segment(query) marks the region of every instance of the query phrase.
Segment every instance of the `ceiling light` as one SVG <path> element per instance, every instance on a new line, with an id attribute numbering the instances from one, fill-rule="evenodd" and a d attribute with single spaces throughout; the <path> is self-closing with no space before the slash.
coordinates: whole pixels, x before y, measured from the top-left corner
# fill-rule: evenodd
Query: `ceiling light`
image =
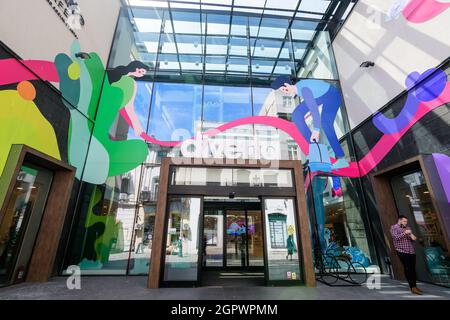
<path id="1" fill-rule="evenodd" d="M 198 41 L 195 41 L 194 43 L 194 47 L 197 48 L 199 44 Z"/>
<path id="2" fill-rule="evenodd" d="M 265 51 L 263 50 L 265 49 L 263 44 L 261 44 L 260 49 L 261 51 Z"/>
<path id="3" fill-rule="evenodd" d="M 168 60 L 164 60 L 164 64 L 167 65 L 168 65 Z"/>
<path id="4" fill-rule="evenodd" d="M 255 67 L 257 69 L 259 69 L 259 64 L 256 64 Z"/>

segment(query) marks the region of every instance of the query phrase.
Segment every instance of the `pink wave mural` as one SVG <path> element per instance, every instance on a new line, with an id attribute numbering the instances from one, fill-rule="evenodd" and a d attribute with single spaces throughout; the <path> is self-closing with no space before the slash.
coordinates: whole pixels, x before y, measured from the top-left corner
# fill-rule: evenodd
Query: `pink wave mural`
<path id="1" fill-rule="evenodd" d="M 423 23 L 428 21 L 436 17 L 445 11 L 450 7 L 450 3 L 445 3 L 434 0 L 411 0 L 402 11 L 403 16 L 410 22 L 415 23 Z"/>
<path id="2" fill-rule="evenodd" d="M 367 174 L 378 165 L 378 164 L 388 153 L 408 130 L 425 115 L 434 109 L 446 103 L 450 102 L 450 82 L 447 82 L 446 86 L 442 93 L 438 98 L 431 101 L 421 102 L 416 113 L 408 124 L 403 129 L 396 133 L 390 134 L 384 134 L 369 152 L 358 162 L 350 162 L 348 167 L 332 171 L 332 173 L 340 176 L 351 177 L 360 177 Z M 56 68 L 53 62 L 35 60 L 19 61 L 15 59 L 5 59 L 0 61 L 0 68 L 3 72 L 0 75 L 0 85 L 20 82 L 26 80 L 34 80 L 38 78 L 47 81 L 58 82 L 59 80 Z M 289 134 L 296 142 L 304 154 L 309 154 L 309 143 L 302 135 L 293 122 L 288 121 L 277 117 L 263 116 L 253 116 L 235 120 L 208 131 L 202 136 L 212 137 L 220 133 L 233 128 L 244 125 L 253 124 L 265 125 L 277 128 Z M 181 145 L 184 141 L 161 141 L 144 133 L 140 136 L 147 142 L 159 145 L 172 147 Z M 126 122 L 131 126 L 131 121 L 124 108 L 123 109 L 119 112 Z M 337 160 L 331 159 L 332 164 Z M 28 66 L 25 69 L 23 65 Z"/>
<path id="3" fill-rule="evenodd" d="M 378 165 L 378 164 L 398 142 L 405 133 L 417 122 L 428 113 L 434 109 L 446 103 L 450 102 L 450 82 L 447 82 L 445 89 L 438 98 L 427 102 L 421 102 L 416 113 L 412 118 L 408 125 L 398 132 L 393 134 L 384 134 L 371 150 L 358 162 L 350 162 L 348 167 L 332 171 L 335 175 L 349 177 L 360 177 L 367 174 Z M 204 133 L 205 136 L 212 137 L 220 133 L 238 126 L 253 124 L 259 124 L 271 126 L 282 130 L 291 136 L 296 142 L 304 154 L 309 154 L 309 144 L 296 127 L 294 123 L 280 118 L 267 116 L 255 116 L 238 119 L 225 124 Z M 181 145 L 182 141 L 163 141 L 150 137 L 146 134 L 142 134 L 141 137 L 148 142 L 164 146 L 176 146 Z M 131 121 L 123 108 L 120 113 L 131 127 Z M 333 164 L 336 159 L 332 159 Z"/>
<path id="4" fill-rule="evenodd" d="M 2 71 L 0 74 L 0 85 L 5 85 L 13 83 L 16 83 L 27 80 L 36 80 L 39 78 L 45 81 L 55 82 L 59 82 L 59 79 L 56 68 L 53 62 L 48 61 L 36 60 L 22 60 L 20 61 L 11 57 L 10 59 L 6 59 L 0 60 L 0 70 Z"/>

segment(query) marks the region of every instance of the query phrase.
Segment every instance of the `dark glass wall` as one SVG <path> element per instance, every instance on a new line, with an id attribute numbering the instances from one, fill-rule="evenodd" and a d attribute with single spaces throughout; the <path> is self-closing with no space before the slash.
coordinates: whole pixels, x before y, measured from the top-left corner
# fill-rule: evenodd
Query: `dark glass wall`
<path id="1" fill-rule="evenodd" d="M 450 156 L 450 104 L 444 103 L 426 114 L 409 129 L 371 172 L 375 174 L 379 171 L 395 165 L 418 155 L 427 155 L 435 153 Z M 361 180 L 363 187 L 365 200 L 367 205 L 368 215 L 372 223 L 374 232 L 375 243 L 380 254 L 385 270 L 388 270 L 384 260 L 389 256 L 389 248 L 386 246 L 385 237 L 390 235 L 384 234 L 377 207 L 377 205 L 370 175 L 366 175 Z M 373 124 L 373 118 L 369 118 L 357 128 L 352 131 L 352 135 L 357 158 L 359 160 L 365 156 L 381 138 L 384 134 Z M 406 91 L 401 94 L 381 110 L 382 114 L 389 118 L 395 118 L 401 114 L 405 115 L 405 104 L 409 95 L 413 93 L 421 85 L 418 85 L 407 92 Z M 447 59 L 435 72 L 430 74 L 428 78 L 423 79 L 422 85 L 427 83 L 427 79 L 433 79 L 437 72 L 444 72 L 444 81 L 449 81 L 450 67 L 450 63 Z M 432 86 L 430 88 L 436 87 L 437 82 L 431 81 Z M 435 89 L 427 89 L 430 94 Z M 421 213 L 423 209 L 418 209 L 417 214 Z M 394 187 L 393 191 L 397 192 Z"/>

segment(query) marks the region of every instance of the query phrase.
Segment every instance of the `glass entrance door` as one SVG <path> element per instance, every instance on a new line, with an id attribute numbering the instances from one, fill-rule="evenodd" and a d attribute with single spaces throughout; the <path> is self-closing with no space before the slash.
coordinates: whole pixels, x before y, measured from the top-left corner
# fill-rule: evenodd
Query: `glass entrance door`
<path id="1" fill-rule="evenodd" d="M 53 176 L 53 173 L 45 169 L 29 165 L 22 165 L 16 180 L 12 194 L 9 200 L 5 214 L 0 226 L 0 284 L 13 283 L 19 282 L 24 280 L 38 231 Z"/>
<path id="2" fill-rule="evenodd" d="M 203 226 L 203 267 L 223 267 L 224 241 L 224 217 L 223 210 L 217 209 L 204 209 Z"/>
<path id="3" fill-rule="evenodd" d="M 247 267 L 247 225 L 245 213 L 245 210 L 228 210 L 226 213 L 226 267 Z"/>
<path id="4" fill-rule="evenodd" d="M 202 267 L 233 268 L 264 267 L 264 257 L 263 224 L 261 210 L 253 209 L 227 209 L 226 206 L 221 208 L 204 208 L 203 221 L 203 250 Z"/>

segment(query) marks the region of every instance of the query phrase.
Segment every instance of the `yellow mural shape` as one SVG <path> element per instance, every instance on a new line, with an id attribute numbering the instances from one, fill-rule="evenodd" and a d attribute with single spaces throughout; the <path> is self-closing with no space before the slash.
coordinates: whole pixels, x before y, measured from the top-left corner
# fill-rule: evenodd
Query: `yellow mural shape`
<path id="1" fill-rule="evenodd" d="M 0 92 L 0 176 L 4 169 L 11 145 L 16 144 L 24 144 L 41 152 L 60 160 L 60 155 L 56 135 L 52 126 L 41 113 L 35 103 L 30 100 L 26 100 L 15 90 L 5 90 Z"/>

